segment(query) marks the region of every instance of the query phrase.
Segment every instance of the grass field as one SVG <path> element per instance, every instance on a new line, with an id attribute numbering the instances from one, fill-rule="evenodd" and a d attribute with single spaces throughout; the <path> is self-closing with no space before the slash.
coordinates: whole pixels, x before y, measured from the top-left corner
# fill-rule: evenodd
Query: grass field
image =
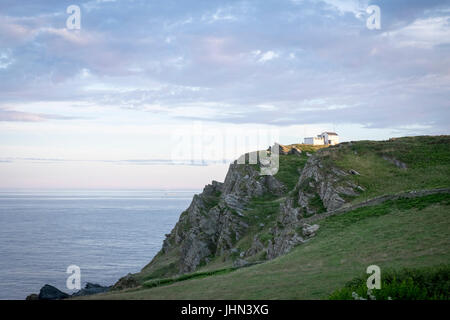
<path id="1" fill-rule="evenodd" d="M 342 148 L 336 148 L 335 152 L 325 152 L 324 158 L 346 171 L 353 169 L 361 174 L 349 177 L 356 183 L 366 190 L 353 201 L 357 202 L 377 196 L 405 191 L 450 187 L 450 136 L 430 137 L 409 137 L 380 142 L 368 141 L 358 141 Z M 400 162 L 407 168 L 400 168 L 393 163 L 394 159 Z"/>

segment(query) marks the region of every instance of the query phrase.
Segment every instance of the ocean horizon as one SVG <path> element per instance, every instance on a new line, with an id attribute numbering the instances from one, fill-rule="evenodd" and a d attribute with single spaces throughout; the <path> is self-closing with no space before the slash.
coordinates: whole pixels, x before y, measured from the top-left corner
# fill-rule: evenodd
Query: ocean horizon
<path id="1" fill-rule="evenodd" d="M 82 288 L 88 282 L 108 286 L 113 284 L 122 276 L 140 271 L 154 256 L 161 248 L 165 234 L 170 232 L 181 214 L 189 205 L 193 196 L 201 190 L 144 190 L 140 189 L 128 190 L 87 190 L 73 189 L 55 190 L 13 189 L 9 190 L 1 189 L 0 197 L 0 299 L 25 299 L 28 294 L 37 293 L 43 285 L 50 284 L 69 294 L 75 291 L 66 289 L 67 268 L 70 264 L 80 266 Z"/>

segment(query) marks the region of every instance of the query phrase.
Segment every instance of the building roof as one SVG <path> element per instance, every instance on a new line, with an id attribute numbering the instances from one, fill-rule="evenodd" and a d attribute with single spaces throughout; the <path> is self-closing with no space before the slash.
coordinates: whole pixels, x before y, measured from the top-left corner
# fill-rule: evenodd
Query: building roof
<path id="1" fill-rule="evenodd" d="M 334 132 L 323 132 L 324 135 L 325 133 L 329 135 L 336 135 L 337 137 L 338 134 Z"/>

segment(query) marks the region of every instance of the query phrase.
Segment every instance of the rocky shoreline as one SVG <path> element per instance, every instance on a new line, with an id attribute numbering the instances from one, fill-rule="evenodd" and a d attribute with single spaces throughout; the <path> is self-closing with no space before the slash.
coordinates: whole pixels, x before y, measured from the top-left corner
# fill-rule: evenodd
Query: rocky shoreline
<path id="1" fill-rule="evenodd" d="M 87 282 L 84 288 L 70 295 L 62 291 L 55 287 L 48 284 L 44 285 L 40 290 L 39 294 L 34 293 L 27 296 L 25 300 L 57 300 L 68 299 L 68 298 L 84 296 L 102 293 L 109 291 L 111 288 L 111 286 L 102 286 L 98 284 L 91 283 Z"/>

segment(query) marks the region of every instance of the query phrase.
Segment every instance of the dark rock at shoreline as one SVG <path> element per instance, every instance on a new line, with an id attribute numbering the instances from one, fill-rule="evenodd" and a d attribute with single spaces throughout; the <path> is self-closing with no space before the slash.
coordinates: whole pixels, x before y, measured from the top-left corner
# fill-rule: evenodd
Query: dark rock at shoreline
<path id="1" fill-rule="evenodd" d="M 26 297 L 26 300 L 60 300 L 72 297 L 84 296 L 102 293 L 109 291 L 111 287 L 102 286 L 98 284 L 94 284 L 87 282 L 84 288 L 70 295 L 60 290 L 53 286 L 47 284 L 43 286 L 40 290 L 39 294 L 31 294 Z"/>
<path id="2" fill-rule="evenodd" d="M 69 295 L 68 294 L 61 291 L 55 287 L 47 284 L 45 285 L 40 290 L 40 294 L 39 292 L 38 300 L 59 300 L 64 299 L 69 297 Z"/>
<path id="3" fill-rule="evenodd" d="M 111 287 L 107 287 L 97 284 L 89 283 L 90 282 L 86 283 L 85 288 L 84 288 L 73 294 L 72 293 L 72 297 L 83 296 L 91 295 L 96 294 L 103 293 L 109 291 Z"/>
<path id="4" fill-rule="evenodd" d="M 27 296 L 26 299 L 27 300 L 31 300 L 29 301 L 34 300 L 39 300 L 39 298 L 38 294 L 31 294 Z"/>

